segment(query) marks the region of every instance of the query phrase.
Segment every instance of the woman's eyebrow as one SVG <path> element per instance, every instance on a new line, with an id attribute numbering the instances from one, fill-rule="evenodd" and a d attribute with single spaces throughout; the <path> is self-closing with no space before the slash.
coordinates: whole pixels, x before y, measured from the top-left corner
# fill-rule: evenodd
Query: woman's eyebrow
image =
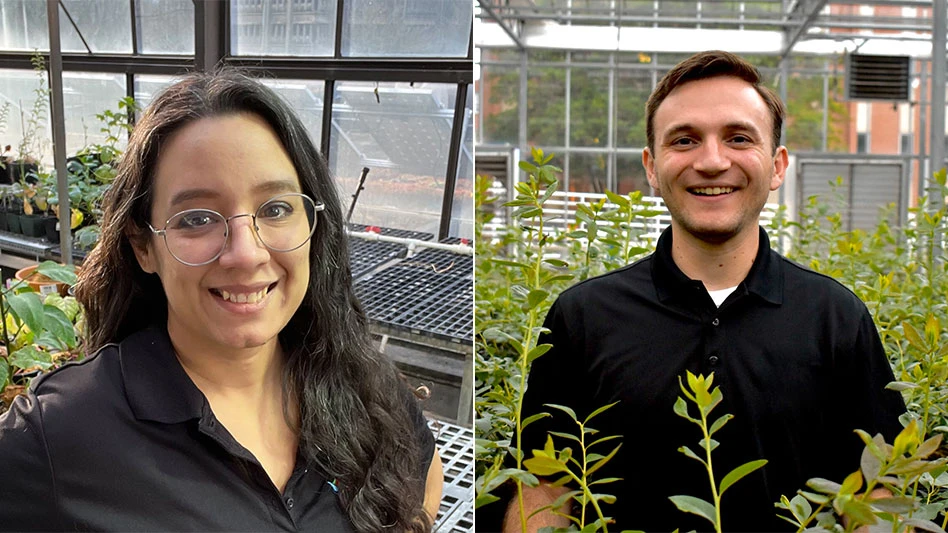
<path id="1" fill-rule="evenodd" d="M 253 187 L 253 191 L 257 193 L 270 193 L 274 194 L 292 192 L 301 192 L 298 183 L 295 179 L 276 179 L 261 183 Z M 185 202 L 197 199 L 215 199 L 221 196 L 220 192 L 212 189 L 202 188 L 189 188 L 176 193 L 171 197 L 170 207 L 174 207 Z"/>
<path id="2" fill-rule="evenodd" d="M 178 192 L 171 197 L 170 207 L 174 207 L 185 202 L 196 199 L 209 199 L 218 197 L 220 195 L 216 190 L 201 188 L 196 188 L 192 189 L 186 189 Z"/>

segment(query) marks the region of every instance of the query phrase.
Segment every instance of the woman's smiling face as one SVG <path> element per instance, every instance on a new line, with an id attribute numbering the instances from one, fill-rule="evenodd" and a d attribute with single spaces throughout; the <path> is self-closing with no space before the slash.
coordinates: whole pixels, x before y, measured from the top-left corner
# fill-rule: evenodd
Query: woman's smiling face
<path id="1" fill-rule="evenodd" d="M 252 217 L 246 216 L 229 220 L 230 234 L 220 257 L 206 265 L 190 266 L 181 263 L 171 255 L 160 235 L 146 235 L 143 243 L 135 246 L 136 257 L 144 271 L 159 275 L 168 301 L 168 331 L 177 348 L 191 350 L 219 350 L 275 346 L 278 335 L 298 309 L 308 288 L 310 242 L 291 252 L 273 252 L 262 244 L 252 228 Z M 298 175 L 285 149 L 269 125 L 257 115 L 242 113 L 203 118 L 184 126 L 163 143 L 152 184 L 152 203 L 149 222 L 156 229 L 163 229 L 167 220 L 179 212 L 190 209 L 209 209 L 228 217 L 255 212 L 262 203 L 279 194 L 302 192 Z"/>

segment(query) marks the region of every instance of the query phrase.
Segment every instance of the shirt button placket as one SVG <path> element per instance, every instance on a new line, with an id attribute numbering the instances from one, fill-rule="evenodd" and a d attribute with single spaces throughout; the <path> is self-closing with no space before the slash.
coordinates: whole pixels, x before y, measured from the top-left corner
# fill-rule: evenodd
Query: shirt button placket
<path id="1" fill-rule="evenodd" d="M 720 362 L 720 358 L 716 352 L 712 351 L 707 358 L 707 364 L 712 367 L 718 366 Z M 720 339 L 719 338 L 720 332 L 716 329 L 712 332 L 711 337 L 712 341 L 715 345 L 719 344 Z M 711 322 L 711 325 L 716 328 L 720 325 L 720 320 L 718 317 L 714 317 Z"/>
<path id="2" fill-rule="evenodd" d="M 286 507 L 289 511 L 290 510 L 294 507 L 295 502 L 293 498 L 288 496 L 285 500 Z"/>

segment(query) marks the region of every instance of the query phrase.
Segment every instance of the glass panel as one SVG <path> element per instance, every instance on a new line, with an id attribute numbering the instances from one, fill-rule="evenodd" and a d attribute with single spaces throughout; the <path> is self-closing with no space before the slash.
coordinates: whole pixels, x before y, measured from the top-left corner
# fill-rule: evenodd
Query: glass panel
<path id="1" fill-rule="evenodd" d="M 602 69 L 592 69 L 572 68 L 571 72 L 570 95 L 570 146 L 608 146 L 608 109 L 609 87 L 609 71 Z"/>
<path id="2" fill-rule="evenodd" d="M 132 53 L 131 30 L 131 9 L 129 0 L 62 0 L 62 7 L 67 10 L 75 23 L 75 28 L 61 7 L 60 12 L 60 30 L 62 41 L 62 51 L 67 52 L 88 52 L 80 37 L 80 33 L 93 53 Z"/>
<path id="3" fill-rule="evenodd" d="M 569 190 L 575 192 L 586 192 L 603 193 L 607 184 L 607 160 L 610 154 L 604 153 L 571 153 L 569 169 Z"/>
<path id="4" fill-rule="evenodd" d="M 139 47 L 140 52 L 146 54 L 194 54 L 195 15 L 194 4 L 192 0 L 136 0 Z"/>
<path id="5" fill-rule="evenodd" d="M 651 91 L 651 77 L 650 73 L 643 71 L 616 70 L 616 127 L 615 142 L 617 147 L 645 148 L 646 144 L 646 127 L 645 104 Z"/>
<path id="6" fill-rule="evenodd" d="M 281 95 L 289 104 L 304 124 L 315 147 L 319 149 L 321 141 L 323 109 L 324 81 L 283 80 L 261 79 L 260 81 Z"/>
<path id="7" fill-rule="evenodd" d="M 48 162 L 52 162 L 51 130 L 49 126 L 49 100 L 45 96 L 39 97 L 35 91 L 46 88 L 47 83 L 45 73 L 38 73 L 28 70 L 4 70 L 0 71 L 0 149 L 3 155 L 12 159 L 31 158 Z M 24 131 L 30 132 L 29 139 L 25 139 Z"/>
<path id="8" fill-rule="evenodd" d="M 528 80 L 527 140 L 530 145 L 542 145 L 563 146 L 565 142 L 565 68 L 544 67 L 531 70 Z"/>
<path id="9" fill-rule="evenodd" d="M 332 141 L 329 160 L 342 197 L 347 205 L 358 188 L 359 177 L 364 166 L 370 170 L 352 217 L 352 222 L 438 234 L 452 124 L 457 85 L 425 83 L 389 83 L 341 82 L 336 85 L 334 97 Z"/>
<path id="10" fill-rule="evenodd" d="M 473 124 L 473 99 L 472 88 L 469 84 L 464 116 L 463 138 L 460 150 L 454 199 L 449 235 L 466 239 L 473 239 L 474 234 L 473 221 L 473 177 L 474 173 L 473 144 L 474 131 Z"/>
<path id="11" fill-rule="evenodd" d="M 349 0 L 344 6 L 341 53 L 346 57 L 467 57 L 472 25 L 472 3 L 468 0 Z"/>
<path id="12" fill-rule="evenodd" d="M 121 74 L 114 74 L 83 72 L 64 72 L 63 77 L 64 99 L 63 97 L 65 124 L 67 157 L 82 148 L 93 144 L 105 142 L 107 134 L 99 130 L 106 126 L 95 116 L 107 110 L 118 112 L 118 103 L 126 94 L 125 76 Z M 120 134 L 119 148 L 124 148 L 127 140 L 125 134 Z"/>
<path id="13" fill-rule="evenodd" d="M 337 0 L 232 0 L 231 17 L 231 46 L 235 55 L 333 56 L 334 51 L 336 8 Z"/>
<path id="14" fill-rule="evenodd" d="M 514 145 L 518 144 L 519 128 L 519 83 L 520 77 L 519 70 L 492 66 L 482 66 L 481 71 L 481 79 L 478 83 L 476 90 L 479 100 L 479 111 L 482 115 L 477 123 L 482 126 L 478 131 L 480 138 L 478 143 L 487 144 L 509 144 Z"/>
<path id="15" fill-rule="evenodd" d="M 148 75 L 138 74 L 134 76 L 134 96 L 137 104 L 142 111 L 148 106 L 161 90 L 170 85 L 177 79 L 173 77 L 164 75 Z"/>
<path id="16" fill-rule="evenodd" d="M 616 171 L 617 183 L 616 192 L 623 195 L 637 190 L 642 191 L 645 196 L 651 195 L 651 191 L 642 162 L 641 154 L 616 154 Z"/>
<path id="17" fill-rule="evenodd" d="M 12 51 L 28 51 L 39 50 L 44 51 L 49 49 L 48 38 L 48 26 L 46 12 L 47 7 L 45 2 L 33 0 L 2 0 L 0 4 L 0 49 Z"/>

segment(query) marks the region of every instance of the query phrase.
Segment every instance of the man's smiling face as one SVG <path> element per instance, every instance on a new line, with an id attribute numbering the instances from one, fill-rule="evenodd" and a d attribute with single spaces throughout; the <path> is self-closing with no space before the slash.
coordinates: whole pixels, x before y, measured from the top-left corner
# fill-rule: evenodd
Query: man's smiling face
<path id="1" fill-rule="evenodd" d="M 788 163 L 787 151 L 783 146 L 775 150 L 771 145 L 772 118 L 765 102 L 751 84 L 735 77 L 719 76 L 686 83 L 674 89 L 660 105 L 654 114 L 655 150 L 646 149 L 642 157 L 650 185 L 661 194 L 673 218 L 672 226 L 705 242 L 722 243 L 749 231 L 756 233 L 760 213 L 770 192 L 777 189 L 783 181 Z"/>

